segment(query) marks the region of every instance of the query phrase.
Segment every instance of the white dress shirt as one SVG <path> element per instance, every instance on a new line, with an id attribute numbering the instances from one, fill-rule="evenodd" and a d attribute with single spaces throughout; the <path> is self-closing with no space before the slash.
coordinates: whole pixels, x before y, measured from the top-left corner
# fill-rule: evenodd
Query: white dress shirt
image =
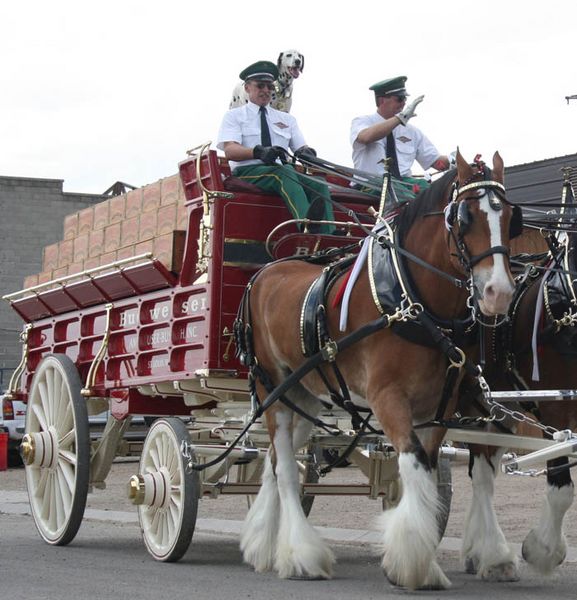
<path id="1" fill-rule="evenodd" d="M 249 102 L 243 106 L 230 110 L 224 115 L 217 138 L 217 148 L 223 151 L 225 142 L 236 142 L 248 148 L 261 144 L 260 106 Z M 270 131 L 272 144 L 294 151 L 306 144 L 305 140 L 299 128 L 295 117 L 287 113 L 273 109 L 268 105 L 267 110 L 267 121 Z M 231 169 L 241 166 L 253 164 L 264 164 L 259 160 L 252 159 L 243 161 L 230 161 Z"/>
<path id="2" fill-rule="evenodd" d="M 426 136 L 417 128 L 409 124 L 405 126 L 400 124 L 393 129 L 395 141 L 399 170 L 402 177 L 411 176 L 411 169 L 415 159 L 424 170 L 429 169 L 439 156 L 439 152 Z M 353 150 L 352 156 L 354 168 L 379 175 L 384 175 L 384 165 L 382 161 L 386 156 L 386 137 L 369 144 L 360 143 L 356 139 L 361 131 L 385 120 L 380 114 L 374 114 L 358 117 L 353 120 L 351 126 L 350 139 Z"/>

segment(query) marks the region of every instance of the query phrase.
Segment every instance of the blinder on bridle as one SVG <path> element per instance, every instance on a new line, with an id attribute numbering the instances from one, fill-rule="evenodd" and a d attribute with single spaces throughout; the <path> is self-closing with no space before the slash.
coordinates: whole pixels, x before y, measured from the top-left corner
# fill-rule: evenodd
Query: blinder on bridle
<path id="1" fill-rule="evenodd" d="M 469 198 L 464 198 L 459 201 L 457 199 L 459 191 L 457 188 L 457 194 L 450 203 L 446 221 L 448 227 L 452 228 L 456 225 L 461 236 L 466 235 L 470 228 L 473 220 L 467 201 Z M 523 218 L 521 205 L 512 205 L 512 214 L 509 229 L 509 239 L 513 239 L 521 235 L 523 228 Z M 495 210 L 501 210 L 502 206 L 502 202 L 507 202 L 502 194 L 501 190 L 498 188 L 496 194 L 490 195 L 489 200 L 490 206 Z M 494 187 L 493 185 L 486 185 L 487 182 L 480 182 L 479 187 Z M 469 199 L 479 199 L 480 197 L 475 197 Z M 464 188 L 460 190 L 462 192 Z"/>

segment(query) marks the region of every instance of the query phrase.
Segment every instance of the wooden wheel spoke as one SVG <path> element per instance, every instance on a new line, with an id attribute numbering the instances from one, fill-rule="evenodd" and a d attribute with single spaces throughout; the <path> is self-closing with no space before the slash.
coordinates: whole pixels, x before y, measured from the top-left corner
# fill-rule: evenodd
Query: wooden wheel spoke
<path id="1" fill-rule="evenodd" d="M 64 461 L 65 461 L 71 465 L 76 466 L 77 464 L 77 456 L 74 452 L 61 449 L 59 449 L 58 456 Z"/>
<path id="2" fill-rule="evenodd" d="M 67 462 L 63 461 L 59 461 L 58 468 L 59 476 L 61 479 L 61 487 L 67 491 L 69 503 L 71 503 L 75 485 L 75 473 L 73 467 Z"/>
<path id="3" fill-rule="evenodd" d="M 75 430 L 71 429 L 58 440 L 59 447 L 61 450 L 70 446 L 75 440 Z"/>
<path id="4" fill-rule="evenodd" d="M 48 429 L 48 426 L 52 425 L 51 405 L 48 388 L 47 387 L 46 382 L 41 380 L 38 384 L 38 389 L 40 396 L 40 401 L 43 412 L 45 416 L 46 430 Z"/>
<path id="5" fill-rule="evenodd" d="M 48 424 L 44 410 L 40 403 L 34 403 L 31 407 L 32 413 L 38 421 L 39 426 L 41 431 L 48 431 Z"/>
<path id="6" fill-rule="evenodd" d="M 38 474 L 36 488 L 34 494 L 36 498 L 41 498 L 46 495 L 46 490 L 48 482 L 49 470 L 45 468 L 35 468 L 34 471 L 34 475 Z"/>
<path id="7" fill-rule="evenodd" d="M 61 480 L 57 471 L 54 475 L 54 494 L 55 514 L 56 528 L 60 527 L 65 521 L 67 512 L 65 506 L 64 494 L 63 490 L 61 486 Z"/>
<path id="8" fill-rule="evenodd" d="M 46 473 L 46 482 L 44 490 L 44 493 L 40 499 L 41 503 L 41 516 L 45 521 L 49 521 L 50 514 L 52 502 L 52 478 L 48 469 L 43 469 Z"/>
<path id="9" fill-rule="evenodd" d="M 46 410 L 48 417 L 49 425 L 54 425 L 54 413 L 53 415 L 54 407 L 53 397 L 54 391 L 54 369 L 47 369 L 45 373 L 45 394 L 47 405 Z"/>

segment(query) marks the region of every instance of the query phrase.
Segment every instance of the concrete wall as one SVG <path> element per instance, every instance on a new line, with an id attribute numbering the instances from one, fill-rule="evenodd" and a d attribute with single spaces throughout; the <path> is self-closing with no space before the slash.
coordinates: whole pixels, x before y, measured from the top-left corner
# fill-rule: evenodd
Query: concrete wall
<path id="1" fill-rule="evenodd" d="M 104 200 L 102 196 L 91 194 L 63 193 L 63 180 L 0 176 L 0 296 L 22 289 L 24 277 L 42 271 L 43 247 L 63 239 L 63 224 L 65 216 Z M 23 322 L 7 303 L 3 301 L 0 304 L 0 389 L 7 384 L 8 370 L 14 368 L 20 360 L 21 348 L 19 341 L 19 333 L 22 329 Z"/>

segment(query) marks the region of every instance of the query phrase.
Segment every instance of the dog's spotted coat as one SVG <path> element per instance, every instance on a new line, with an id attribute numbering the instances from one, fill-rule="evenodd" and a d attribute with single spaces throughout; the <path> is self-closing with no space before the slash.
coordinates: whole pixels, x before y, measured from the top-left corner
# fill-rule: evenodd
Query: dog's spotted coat
<path id="1" fill-rule="evenodd" d="M 270 105 L 274 108 L 289 113 L 291 108 L 292 102 L 293 80 L 298 78 L 304 67 L 304 56 L 296 50 L 288 50 L 280 53 L 277 62 L 279 73 L 278 79 L 275 83 L 275 90 L 273 91 Z M 235 108 L 243 105 L 248 102 L 248 96 L 244 88 L 244 82 L 239 82 L 234 89 L 229 109 Z"/>

